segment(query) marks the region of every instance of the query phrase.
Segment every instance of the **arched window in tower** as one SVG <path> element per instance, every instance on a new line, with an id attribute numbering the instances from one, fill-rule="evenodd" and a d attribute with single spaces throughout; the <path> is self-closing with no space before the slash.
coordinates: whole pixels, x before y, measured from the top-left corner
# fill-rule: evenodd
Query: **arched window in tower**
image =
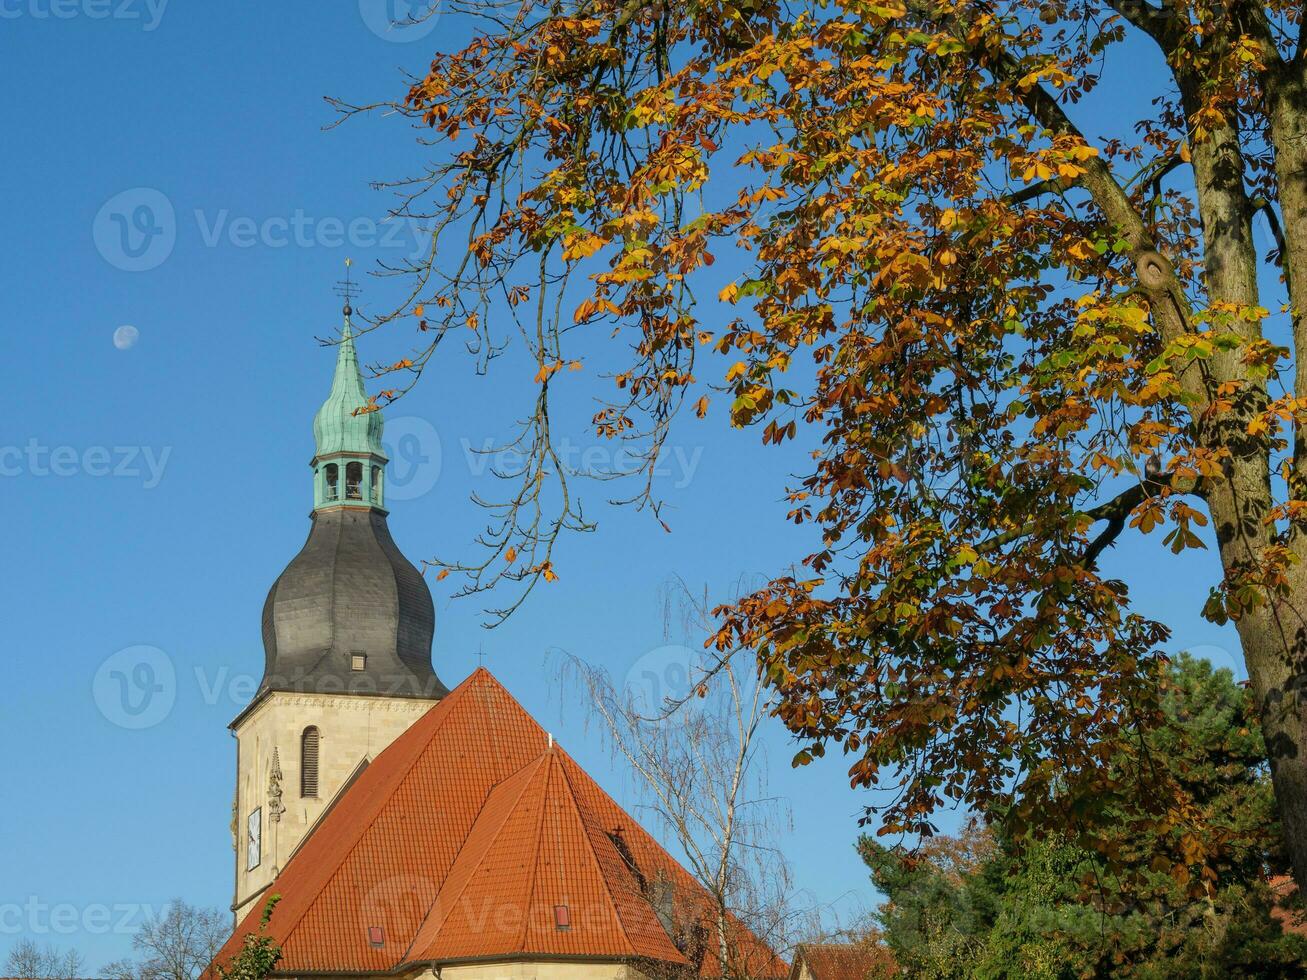
<path id="1" fill-rule="evenodd" d="M 353 461 L 346 464 L 346 499 L 353 500 L 362 500 L 361 494 L 363 475 L 362 462 Z"/>
<path id="2" fill-rule="evenodd" d="M 380 495 L 380 484 L 381 470 L 380 466 L 372 465 L 370 475 L 370 501 L 374 504 L 379 505 L 381 500 Z"/>
<path id="3" fill-rule="evenodd" d="M 320 735 L 318 728 L 311 726 L 303 730 L 302 737 L 301 766 L 301 796 L 305 798 L 317 798 L 319 782 L 319 757 Z"/>
<path id="4" fill-rule="evenodd" d="M 334 500 L 338 499 L 339 487 L 339 466 L 333 462 L 325 466 L 325 498 L 328 500 Z"/>

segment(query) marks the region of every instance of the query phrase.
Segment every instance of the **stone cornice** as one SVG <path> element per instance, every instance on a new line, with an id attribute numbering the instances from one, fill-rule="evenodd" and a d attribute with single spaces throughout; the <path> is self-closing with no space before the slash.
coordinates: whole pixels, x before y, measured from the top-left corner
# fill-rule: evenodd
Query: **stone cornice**
<path id="1" fill-rule="evenodd" d="M 234 729 L 242 728 L 254 721 L 274 705 L 326 709 L 354 712 L 373 712 L 422 714 L 439 702 L 440 698 L 395 697 L 382 694 L 325 694 L 319 693 L 270 691 L 265 693 L 239 715 L 232 725 Z"/>

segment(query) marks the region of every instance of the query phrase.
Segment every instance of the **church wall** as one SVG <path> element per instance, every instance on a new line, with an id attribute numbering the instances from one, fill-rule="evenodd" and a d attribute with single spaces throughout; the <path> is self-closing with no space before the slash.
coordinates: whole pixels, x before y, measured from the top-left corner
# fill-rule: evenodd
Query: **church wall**
<path id="1" fill-rule="evenodd" d="M 236 895 L 234 904 L 238 919 L 275 877 L 300 842 L 363 763 L 373 759 L 437 702 L 433 700 L 385 697 L 272 692 L 237 726 L 238 768 L 233 832 L 236 855 Z M 319 733 L 319 770 L 317 798 L 301 796 L 301 743 L 305 728 L 316 727 Z M 249 870 L 250 813 L 259 809 L 259 864 Z M 281 773 L 279 801 L 271 785 L 275 748 Z"/>

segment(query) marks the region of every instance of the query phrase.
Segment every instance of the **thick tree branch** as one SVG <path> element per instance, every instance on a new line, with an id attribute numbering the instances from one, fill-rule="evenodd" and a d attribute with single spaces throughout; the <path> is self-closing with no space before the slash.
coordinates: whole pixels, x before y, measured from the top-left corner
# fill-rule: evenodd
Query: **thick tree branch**
<path id="1" fill-rule="evenodd" d="M 1143 481 L 1123 491 L 1115 497 L 1079 514 L 1091 525 L 1104 521 L 1108 521 L 1108 527 L 1091 541 L 1081 559 L 1081 563 L 1088 566 L 1120 535 L 1131 512 L 1146 499 L 1166 493 L 1172 495 L 1201 493 L 1203 484 L 1200 480 L 1178 480 L 1174 475 L 1146 473 Z M 1049 520 L 1037 519 L 1019 527 L 1008 530 L 974 546 L 977 554 L 988 554 L 1011 542 L 1038 534 L 1045 530 L 1053 530 Z"/>
<path id="2" fill-rule="evenodd" d="M 1267 18 L 1265 9 L 1261 0 L 1231 0 L 1230 11 L 1236 27 L 1242 33 L 1256 40 L 1261 48 L 1264 63 L 1268 72 L 1273 74 L 1279 72 L 1284 66 L 1284 61 L 1280 54 L 1271 23 Z"/>
<path id="3" fill-rule="evenodd" d="M 1180 43 L 1183 36 L 1180 23 L 1172 10 L 1165 7 L 1155 8 L 1140 0 L 1107 0 L 1109 6 L 1134 26 L 1151 37 L 1167 55 Z"/>
<path id="4" fill-rule="evenodd" d="M 1108 220 L 1123 236 L 1130 245 L 1141 283 L 1151 296 L 1154 316 L 1163 339 L 1169 343 L 1187 333 L 1189 317 L 1187 297 L 1169 262 L 1161 256 L 1143 218 L 1101 157 L 1093 156 L 1083 162 L 1085 172 L 1079 180 Z M 1000 42 L 991 42 L 989 46 L 975 51 L 979 60 L 997 79 L 1010 85 L 1014 95 L 1040 124 L 1055 134 L 1087 142 L 1083 134 L 1052 95 L 1038 83 L 1021 84 L 1025 74 L 1017 60 Z M 1201 401 L 1195 408 L 1200 412 L 1206 408 L 1209 397 L 1198 372 L 1190 370 L 1183 377 L 1191 394 Z"/>
<path id="5" fill-rule="evenodd" d="M 1260 198 L 1253 202 L 1254 211 L 1262 214 L 1266 220 L 1280 254 L 1280 265 L 1284 266 L 1285 239 L 1283 229 L 1280 224 L 1278 216 L 1274 207 L 1270 202 Z"/>
<path id="6" fill-rule="evenodd" d="M 661 4 L 655 0 L 629 0 L 618 12 L 611 34 L 615 36 L 632 21 L 637 14 L 646 9 L 655 8 L 660 8 Z"/>
<path id="7" fill-rule="evenodd" d="M 1075 181 L 1060 179 L 1040 181 L 1005 196 L 1003 200 L 1010 205 L 1026 203 L 1046 194 L 1063 194 L 1075 185 Z"/>
<path id="8" fill-rule="evenodd" d="M 1148 233 L 1142 217 L 1134 207 L 1106 164 L 1097 156 L 1083 161 L 1086 171 L 1081 180 L 1107 218 L 1124 232 L 1134 249 L 1153 249 L 1155 245 Z M 1017 60 L 1005 49 L 992 50 L 982 56 L 1000 80 L 1011 84 L 1014 94 L 1043 126 L 1057 135 L 1066 136 L 1087 142 L 1082 132 L 1070 119 L 1050 93 L 1037 83 L 1023 85 L 1018 81 L 1024 75 Z"/>
<path id="9" fill-rule="evenodd" d="M 1095 523 L 1107 520 L 1107 527 L 1090 542 L 1080 560 L 1080 564 L 1087 568 L 1093 566 L 1103 551 L 1116 540 L 1123 531 L 1130 513 L 1148 497 L 1156 495 L 1162 488 L 1160 483 L 1145 481 L 1125 491 L 1113 499 L 1087 512 L 1087 516 Z"/>

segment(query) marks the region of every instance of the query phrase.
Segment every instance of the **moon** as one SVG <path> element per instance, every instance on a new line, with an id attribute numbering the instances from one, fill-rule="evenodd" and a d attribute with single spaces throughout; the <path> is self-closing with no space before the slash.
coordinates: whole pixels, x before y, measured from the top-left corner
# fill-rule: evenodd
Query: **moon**
<path id="1" fill-rule="evenodd" d="M 120 350 L 126 350 L 132 348 L 137 342 L 139 338 L 139 331 L 135 326 L 129 325 L 121 325 L 113 332 L 113 343 L 116 348 Z"/>

